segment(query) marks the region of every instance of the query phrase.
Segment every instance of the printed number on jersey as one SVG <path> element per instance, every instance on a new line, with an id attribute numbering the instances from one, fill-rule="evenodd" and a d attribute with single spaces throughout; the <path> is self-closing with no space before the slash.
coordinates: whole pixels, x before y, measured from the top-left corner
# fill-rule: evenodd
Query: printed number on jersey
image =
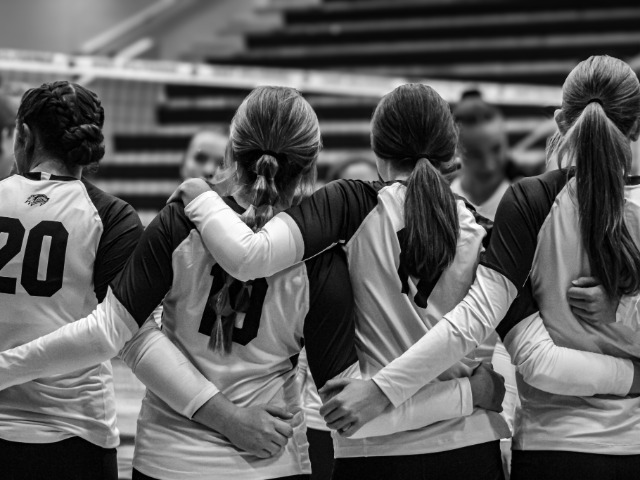
<path id="1" fill-rule="evenodd" d="M 0 217 L 0 237 L 5 236 L 6 240 L 0 250 L 0 271 L 22 251 L 25 235 L 27 238 L 24 253 L 20 283 L 31 296 L 51 297 L 62 288 L 66 250 L 69 234 L 62 223 L 55 221 L 42 221 L 27 233 L 20 220 L 8 217 Z M 50 237 L 49 257 L 47 262 L 46 277 L 42 280 L 38 278 L 38 270 L 45 237 Z M 16 294 L 17 278 L 0 276 L 0 293 L 11 294 Z"/>
<path id="2" fill-rule="evenodd" d="M 199 330 L 204 335 L 211 336 L 214 325 L 220 315 L 221 319 L 231 316 L 233 321 L 238 314 L 244 314 L 242 328 L 233 328 L 233 342 L 244 346 L 257 337 L 262 309 L 268 288 L 268 284 L 264 278 L 254 280 L 250 282 L 241 282 L 228 275 L 217 263 L 212 269 L 213 283 L 207 300 Z M 224 289 L 225 285 L 229 288 Z"/>

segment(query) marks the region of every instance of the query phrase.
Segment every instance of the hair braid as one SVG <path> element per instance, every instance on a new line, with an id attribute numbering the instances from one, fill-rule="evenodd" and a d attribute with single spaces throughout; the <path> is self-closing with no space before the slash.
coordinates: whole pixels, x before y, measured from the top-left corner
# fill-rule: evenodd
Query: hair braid
<path id="1" fill-rule="evenodd" d="M 23 97 L 18 113 L 19 124 L 25 123 L 38 132 L 43 149 L 59 158 L 71 167 L 88 165 L 99 161 L 104 155 L 104 151 L 102 127 L 104 122 L 104 111 L 96 94 L 79 85 L 66 82 L 49 83 L 27 91 Z"/>

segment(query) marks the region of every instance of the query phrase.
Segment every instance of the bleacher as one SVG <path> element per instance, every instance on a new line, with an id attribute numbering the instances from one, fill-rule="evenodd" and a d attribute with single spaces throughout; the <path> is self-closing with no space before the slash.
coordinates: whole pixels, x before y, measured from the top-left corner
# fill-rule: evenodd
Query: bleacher
<path id="1" fill-rule="evenodd" d="M 264 26 L 245 26 L 244 49 L 234 52 L 211 50 L 204 59 L 212 64 L 320 69 L 406 77 L 410 79 L 447 79 L 552 85 L 560 85 L 574 65 L 591 54 L 608 54 L 629 60 L 640 53 L 640 6 L 636 0 L 614 0 L 599 7 L 584 7 L 585 3 L 572 0 L 504 1 L 500 0 L 398 0 L 393 2 L 377 0 L 326 0 L 319 2 L 272 1 L 257 11 L 266 15 L 280 14 L 282 21 L 281 27 L 265 30 Z M 141 131 L 116 131 L 113 140 L 116 162 L 105 162 L 99 177 L 120 186 L 117 193 L 141 210 L 152 212 L 160 208 L 177 183 L 179 161 L 191 135 L 204 127 L 226 131 L 234 111 L 248 91 L 242 89 L 169 85 L 155 107 L 155 127 Z M 320 178 L 332 164 L 357 156 L 372 157 L 369 147 L 369 119 L 378 98 L 354 95 L 308 94 L 307 98 L 317 111 L 321 124 L 325 148 L 319 160 Z M 513 105 L 504 106 L 510 141 L 513 146 L 529 135 L 552 112 L 551 105 Z M 544 138 L 539 138 L 530 146 L 533 160 L 543 159 Z"/>

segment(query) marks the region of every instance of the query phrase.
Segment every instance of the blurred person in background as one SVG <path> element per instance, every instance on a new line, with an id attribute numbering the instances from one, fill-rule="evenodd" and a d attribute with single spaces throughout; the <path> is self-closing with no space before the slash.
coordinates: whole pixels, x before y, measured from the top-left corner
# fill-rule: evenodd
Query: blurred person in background
<path id="1" fill-rule="evenodd" d="M 517 167 L 509 157 L 508 137 L 503 116 L 499 109 L 485 102 L 477 90 L 469 90 L 463 94 L 460 101 L 452 110 L 459 129 L 459 141 L 458 150 L 461 161 L 461 167 L 451 184 L 452 191 L 468 200 L 482 216 L 493 221 L 500 201 L 512 182 L 523 176 Z M 515 373 L 509 354 L 499 340 L 497 333 L 493 332 L 475 351 L 476 357 L 484 362 L 491 362 L 497 372 L 504 376 L 506 391 L 502 414 L 512 431 L 515 412 L 518 401 Z M 510 462 L 511 439 L 502 439 L 501 444 L 505 474 L 508 478 Z"/>
<path id="2" fill-rule="evenodd" d="M 497 108 L 485 102 L 477 90 L 464 92 L 460 101 L 452 111 L 459 129 L 459 153 L 462 164 L 457 176 L 451 183 L 452 191 L 468 200 L 482 216 L 493 221 L 500 200 L 512 182 L 523 175 L 509 157 L 508 137 L 503 116 Z"/>
<path id="3" fill-rule="evenodd" d="M 370 181 L 375 181 L 379 179 L 379 175 L 374 161 L 363 157 L 354 157 L 343 162 L 333 167 L 329 172 L 327 182 L 343 179 Z"/>
<path id="4" fill-rule="evenodd" d="M 219 132 L 206 130 L 198 132 L 192 137 L 184 157 L 180 170 L 180 174 L 183 180 L 191 178 L 202 178 L 209 182 L 212 181 L 216 173 L 223 165 L 227 143 L 227 137 Z"/>
<path id="5" fill-rule="evenodd" d="M 13 153 L 13 133 L 15 124 L 15 120 L 17 108 L 9 95 L 5 91 L 0 91 L 0 180 L 9 176 L 15 169 L 15 159 Z"/>

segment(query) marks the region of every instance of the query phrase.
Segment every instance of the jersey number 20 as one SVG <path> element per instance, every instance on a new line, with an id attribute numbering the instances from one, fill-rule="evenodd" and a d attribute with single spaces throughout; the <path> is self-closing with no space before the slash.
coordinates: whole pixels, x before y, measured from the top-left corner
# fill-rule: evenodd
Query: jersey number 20
<path id="1" fill-rule="evenodd" d="M 62 288 L 66 248 L 69 234 L 61 222 L 54 221 L 42 221 L 29 232 L 27 239 L 22 266 L 21 284 L 28 293 L 32 296 L 50 297 Z M 0 217 L 0 234 L 7 233 L 5 245 L 0 248 L 0 271 L 21 251 L 26 231 L 23 225 L 18 219 L 7 217 Z M 45 280 L 38 279 L 38 270 L 43 242 L 45 236 L 49 236 L 51 241 Z M 0 293 L 15 294 L 17 279 L 0 275 Z"/>

